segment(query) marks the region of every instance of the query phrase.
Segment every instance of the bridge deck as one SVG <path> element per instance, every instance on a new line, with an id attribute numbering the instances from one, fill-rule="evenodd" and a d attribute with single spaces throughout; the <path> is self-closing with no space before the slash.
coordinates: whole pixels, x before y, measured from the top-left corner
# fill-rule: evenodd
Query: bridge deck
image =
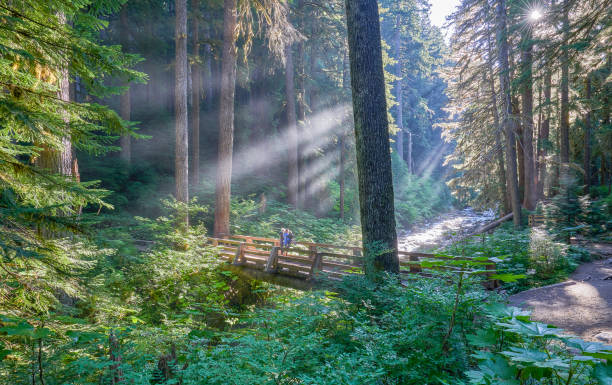
<path id="1" fill-rule="evenodd" d="M 280 245 L 277 239 L 239 235 L 234 235 L 224 238 L 208 238 L 209 243 L 218 248 L 219 256 L 227 260 L 235 271 L 245 268 L 251 271 L 258 271 L 270 275 L 289 277 L 310 282 L 321 276 L 325 276 L 332 279 L 339 279 L 348 274 L 363 274 L 364 257 L 361 247 L 351 246 L 343 246 L 305 242 L 295 242 L 292 247 L 281 253 Z M 471 274 L 484 274 L 487 279 L 485 287 L 494 288 L 498 286 L 497 281 L 489 278 L 495 271 L 495 260 L 482 257 L 457 257 L 445 255 L 416 252 L 398 251 L 400 259 L 400 274 L 426 274 L 428 270 L 458 272 L 465 272 Z M 257 274 L 260 279 L 263 274 Z"/>

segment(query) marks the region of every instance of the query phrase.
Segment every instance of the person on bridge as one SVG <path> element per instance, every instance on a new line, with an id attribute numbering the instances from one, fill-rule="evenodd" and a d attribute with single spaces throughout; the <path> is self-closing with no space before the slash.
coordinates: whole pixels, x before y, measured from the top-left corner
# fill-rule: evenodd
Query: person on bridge
<path id="1" fill-rule="evenodd" d="M 290 246 L 293 240 L 293 234 L 291 230 L 284 228 L 281 229 L 280 238 L 280 242 L 281 254 L 285 254 L 286 255 L 287 250 Z"/>
<path id="2" fill-rule="evenodd" d="M 286 237 L 286 235 L 287 229 L 283 228 L 281 228 L 280 236 L 280 240 L 279 242 L 281 254 L 285 253 L 284 252 L 284 248 Z"/>
<path id="3" fill-rule="evenodd" d="M 288 249 L 293 241 L 293 234 L 291 230 L 287 229 L 286 236 L 285 249 Z"/>

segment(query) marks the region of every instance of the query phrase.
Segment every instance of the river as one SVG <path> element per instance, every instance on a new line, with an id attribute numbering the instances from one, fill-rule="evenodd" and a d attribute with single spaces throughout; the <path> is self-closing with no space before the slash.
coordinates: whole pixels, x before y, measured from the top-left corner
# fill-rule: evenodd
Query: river
<path id="1" fill-rule="evenodd" d="M 445 214 L 419 225 L 410 230 L 402 230 L 398 231 L 398 244 L 400 250 L 409 251 L 430 251 L 442 247 L 451 243 L 455 240 L 474 231 L 481 226 L 495 219 L 496 215 L 491 209 L 483 212 L 478 212 L 471 208 L 466 208 Z"/>

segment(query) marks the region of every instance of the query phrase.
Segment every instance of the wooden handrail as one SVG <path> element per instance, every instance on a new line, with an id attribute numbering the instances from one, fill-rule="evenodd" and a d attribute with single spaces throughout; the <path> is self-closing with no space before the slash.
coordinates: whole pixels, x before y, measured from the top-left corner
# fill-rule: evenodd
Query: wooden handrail
<path id="1" fill-rule="evenodd" d="M 278 263 L 286 261 L 289 263 L 293 261 L 310 265 L 307 279 L 313 278 L 317 271 L 321 271 L 325 267 L 347 269 L 363 267 L 364 258 L 360 247 L 340 246 L 310 242 L 296 242 L 294 247 L 285 249 L 287 256 L 281 255 L 277 240 L 268 238 L 237 235 L 224 238 L 206 238 L 212 244 L 223 249 L 225 255 L 229 256 L 231 251 L 235 251 L 232 265 L 261 266 L 263 257 L 268 257 L 263 270 L 269 273 L 288 272 L 287 267 L 283 267 L 284 271 L 278 268 Z M 468 264 L 472 263 L 482 265 L 485 270 L 476 272 L 489 277 L 494 273 L 496 261 L 479 257 L 459 257 L 418 252 L 398 251 L 398 256 L 408 258 L 400 260 L 400 266 L 408 269 L 400 270 L 404 273 L 415 273 L 424 274 L 423 262 L 448 261 L 454 261 Z M 425 268 L 429 270 L 461 270 L 461 266 L 453 266 L 437 265 Z M 338 252 L 324 251 L 320 249 L 337 249 L 350 250 L 351 254 Z M 497 283 L 489 279 L 491 288 L 497 287 Z M 233 240 L 227 238 L 235 238 L 243 241 Z M 295 246 L 307 247 L 307 249 L 301 248 Z M 267 244 L 255 242 L 267 242 Z"/>

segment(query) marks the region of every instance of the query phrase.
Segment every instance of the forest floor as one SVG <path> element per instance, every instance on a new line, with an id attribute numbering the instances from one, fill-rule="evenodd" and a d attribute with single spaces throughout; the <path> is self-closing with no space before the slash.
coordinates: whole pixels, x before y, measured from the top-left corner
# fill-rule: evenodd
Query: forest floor
<path id="1" fill-rule="evenodd" d="M 576 335 L 586 340 L 608 343 L 612 343 L 612 244 L 591 244 L 587 246 L 593 253 L 604 258 L 593 262 L 583 264 L 577 268 L 568 281 L 556 284 L 528 290 L 509 297 L 510 304 L 532 310 L 532 320 L 549 323 L 564 329 L 567 334 Z"/>

